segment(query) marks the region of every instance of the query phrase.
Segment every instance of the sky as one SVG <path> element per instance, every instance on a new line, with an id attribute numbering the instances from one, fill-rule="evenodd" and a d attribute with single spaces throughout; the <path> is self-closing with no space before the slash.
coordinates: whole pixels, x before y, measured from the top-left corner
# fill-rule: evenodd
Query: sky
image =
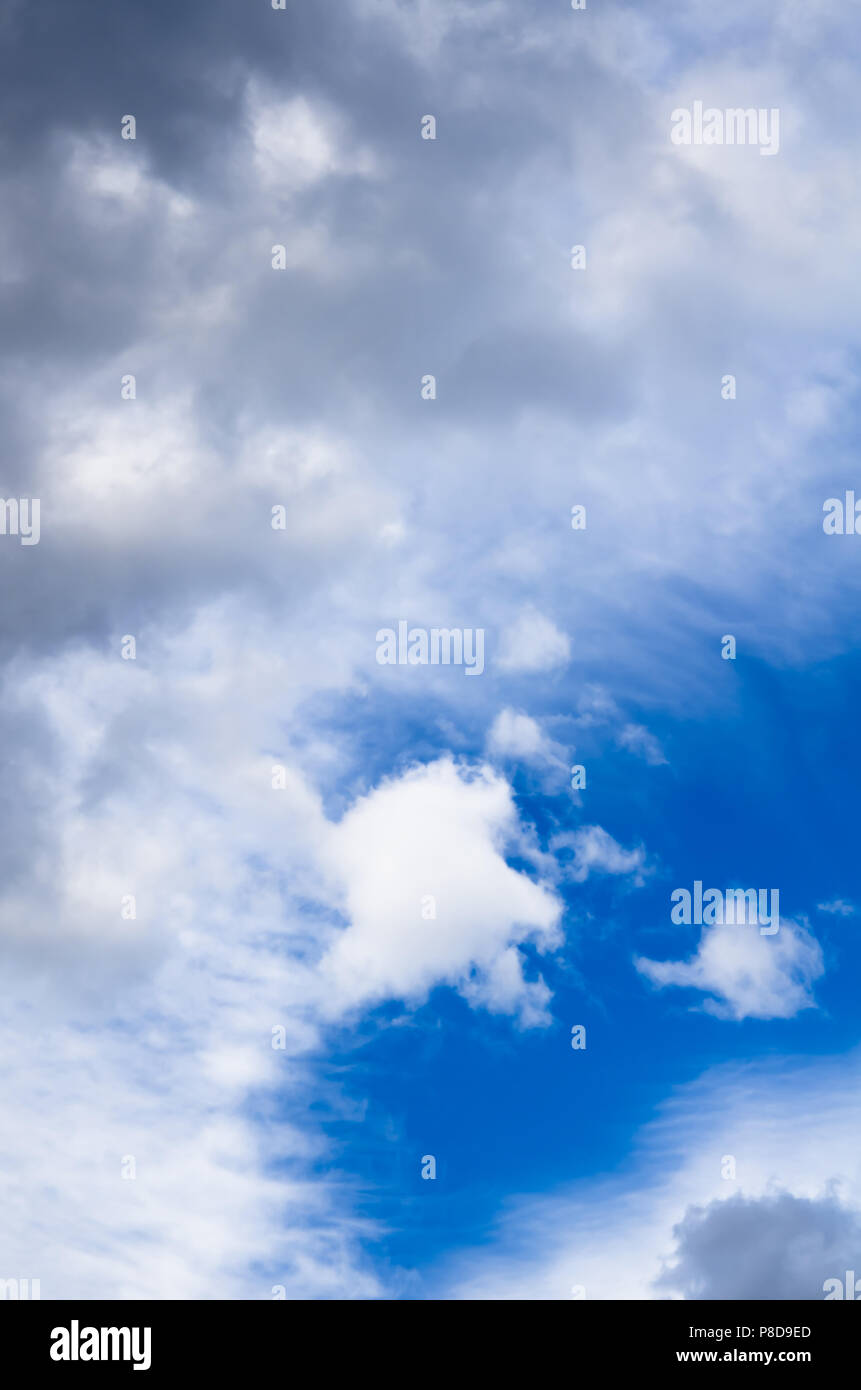
<path id="1" fill-rule="evenodd" d="M 861 1052 L 857 1000 L 861 899 L 856 838 L 861 537 L 828 521 L 861 485 L 861 278 L 858 274 L 861 30 L 838 0 L 670 0 L 658 7 L 563 0 L 134 0 L 8 0 L 0 21 L 0 407 L 2 411 L 0 905 L 2 1281 L 39 1280 L 43 1299 L 823 1299 L 825 1283 L 861 1266 Z M 672 137 L 694 111 L 761 113 L 746 142 Z M 770 916 L 722 921 L 735 891 L 755 889 Z M 722 912 L 674 914 L 674 906 L 712 888 Z"/>

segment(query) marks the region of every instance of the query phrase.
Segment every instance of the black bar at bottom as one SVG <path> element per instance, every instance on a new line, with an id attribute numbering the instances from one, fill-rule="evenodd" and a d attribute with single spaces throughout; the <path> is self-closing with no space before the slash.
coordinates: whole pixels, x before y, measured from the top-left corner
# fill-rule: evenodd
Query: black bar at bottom
<path id="1" fill-rule="evenodd" d="M 858 1314 L 832 1302 L 516 1302 L 0 1302 L 0 1364 L 4 1372 L 46 1371 L 56 1376 L 99 1375 L 102 1370 L 151 1378 L 186 1372 L 224 1377 L 267 1369 L 291 1379 L 334 1373 L 340 1364 L 353 1376 L 361 1371 L 387 1383 L 427 1375 L 435 1366 L 449 1378 L 466 1350 L 475 1369 L 485 1356 L 514 1375 L 513 1361 L 534 1358 L 532 1379 L 539 1375 L 539 1364 L 561 1357 L 574 1377 L 584 1364 L 607 1373 L 757 1367 L 764 1371 L 797 1366 L 818 1375 L 854 1364 L 860 1327 Z"/>

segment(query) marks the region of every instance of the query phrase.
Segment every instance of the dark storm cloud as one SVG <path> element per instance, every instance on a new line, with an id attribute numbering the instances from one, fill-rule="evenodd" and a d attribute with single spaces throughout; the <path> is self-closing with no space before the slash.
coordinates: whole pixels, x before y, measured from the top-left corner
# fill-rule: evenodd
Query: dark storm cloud
<path id="1" fill-rule="evenodd" d="M 604 80 L 587 57 L 572 55 L 572 68 L 536 82 L 543 61 L 517 48 L 530 20 L 521 14 L 496 31 L 474 33 L 469 50 L 446 44 L 439 63 L 419 63 L 397 25 L 338 3 L 292 6 L 285 14 L 242 0 L 71 5 L 52 0 L 10 12 L 2 47 L 4 231 L 14 272 L 0 288 L 0 394 L 8 448 L 0 476 L 1 495 L 41 497 L 44 535 L 34 554 L 7 543 L 0 558 L 5 581 L 18 595 L 1 617 L 4 647 L 50 648 L 67 639 L 101 642 L 173 610 L 175 618 L 227 590 L 248 589 L 264 607 L 300 576 L 302 555 L 274 583 L 249 512 L 246 545 L 242 499 L 264 517 L 271 490 L 202 477 L 181 518 L 171 498 L 150 507 L 151 526 L 58 528 L 69 433 L 48 428 L 55 398 L 77 396 L 90 420 L 117 403 L 119 370 L 139 373 L 141 400 L 156 405 L 174 390 L 187 391 L 190 431 L 228 466 L 241 444 L 240 416 L 290 428 L 324 425 L 373 448 L 374 467 L 403 469 L 402 431 L 415 432 L 418 380 L 427 371 L 439 372 L 449 424 L 502 424 L 507 414 L 531 405 L 600 416 L 626 395 L 616 360 L 590 348 L 585 334 L 553 317 L 510 255 L 511 182 L 538 150 L 550 192 L 560 167 L 571 167 L 572 129 L 550 115 L 563 88 L 576 79 L 583 100 L 599 102 Z M 249 78 L 276 103 L 302 95 L 335 116 L 344 142 L 371 149 L 378 169 L 367 178 L 346 171 L 285 192 L 257 186 L 247 105 Z M 82 147 L 150 178 L 145 207 L 94 194 L 74 162 Z M 297 227 L 327 238 L 332 274 L 294 270 L 275 278 L 268 262 L 273 241 L 291 243 Z M 235 295 L 235 309 L 204 334 L 171 309 L 226 289 Z M 161 199 L 174 193 L 194 200 L 190 235 L 176 238 Z M 419 140 L 419 119 L 436 110 L 446 138 L 436 144 Z M 137 141 L 120 140 L 120 119 L 129 113 L 137 119 Z M 568 228 L 560 224 L 558 254 L 563 261 Z"/>
<path id="2" fill-rule="evenodd" d="M 223 344 L 238 395 L 243 373 L 268 386 L 266 367 L 277 344 L 283 400 L 290 409 L 317 408 L 335 392 L 343 375 L 348 390 L 398 382 L 398 364 L 419 338 L 428 356 L 468 347 L 476 329 L 496 335 L 502 355 L 510 330 L 515 361 L 522 316 L 534 319 L 527 332 L 539 334 L 548 305 L 531 304 L 522 270 L 511 263 L 505 228 L 512 179 L 539 152 L 549 198 L 557 193 L 561 170 L 573 177 L 573 148 L 591 133 L 557 117 L 572 81 L 586 110 L 605 109 L 614 85 L 585 57 L 572 52 L 570 69 L 547 76 L 540 58 L 520 56 L 515 42 L 530 30 L 525 13 L 499 35 L 482 38 L 469 53 L 446 46 L 444 58 L 430 70 L 417 64 L 390 23 L 363 18 L 357 8 L 327 3 L 275 12 L 263 3 L 215 0 L 205 4 L 31 5 L 18 14 L 0 72 L 5 92 L 10 215 L 15 246 L 33 270 L 24 283 L 6 287 L 2 351 L 26 358 L 71 356 L 76 363 L 113 353 L 146 329 L 151 309 L 169 287 L 204 288 L 223 268 L 223 253 L 244 221 L 236 165 L 250 160 L 245 103 L 247 80 L 253 76 L 282 101 L 300 94 L 323 101 L 346 117 L 348 137 L 373 148 L 383 169 L 378 182 L 338 176 L 296 194 L 292 202 L 309 222 L 326 224 L 336 258 L 360 244 L 377 253 L 369 265 L 334 285 L 292 276 L 286 305 L 261 284 L 262 304 L 250 299 L 242 330 Z M 72 134 L 115 141 L 118 154 L 130 163 L 147 160 L 153 176 L 202 203 L 208 223 L 205 240 L 167 260 L 147 220 L 95 230 L 79 217 L 86 195 L 56 190 Z M 435 110 L 442 125 L 438 144 L 419 140 L 419 118 Z M 279 189 L 256 208 L 276 229 L 281 214 Z M 135 145 L 119 142 L 119 118 L 134 113 L 139 131 Z M 612 114 L 599 128 L 612 140 L 625 135 Z M 567 220 L 559 225 L 558 255 L 563 259 L 569 237 Z M 552 374 L 539 393 L 565 399 Z M 269 252 L 265 226 L 261 226 L 260 260 Z M 565 348 L 564 340 L 548 346 L 547 356 Z"/>
<path id="3" fill-rule="evenodd" d="M 698 516 L 711 442 L 722 469 L 725 420 L 714 384 L 751 316 L 729 214 L 701 171 L 673 172 L 666 205 L 651 203 L 652 174 L 667 172 L 648 79 L 650 40 L 637 58 L 637 27 L 608 6 L 606 32 L 631 43 L 637 62 L 617 62 L 615 49 L 584 41 L 572 14 L 548 16 L 525 7 L 376 6 L 330 0 L 274 12 L 266 0 L 74 4 L 52 0 L 11 11 L 0 52 L 4 180 L 0 227 L 11 271 L 0 279 L 0 401 L 8 444 L 0 477 L 1 495 L 40 495 L 44 501 L 43 541 L 33 554 L 4 545 L 0 563 L 19 600 L 1 615 L 5 646 L 51 647 L 65 639 L 99 642 L 169 613 L 176 623 L 207 598 L 238 591 L 264 610 L 314 590 L 318 576 L 304 552 L 277 566 L 258 539 L 274 487 L 231 475 L 249 425 L 329 432 L 355 449 L 361 472 L 400 487 L 426 540 L 429 571 L 466 573 L 485 563 L 488 537 L 550 535 L 563 547 L 570 487 L 564 459 L 587 471 L 595 452 L 576 432 L 637 422 L 636 443 L 649 467 L 614 459 L 614 506 L 627 505 L 649 555 L 672 553 L 660 529 L 676 501 Z M 71 401 L 91 424 L 117 402 L 119 372 L 137 372 L 141 404 L 155 409 L 181 390 L 190 441 L 221 461 L 181 498 L 150 496 L 146 525 L 58 527 Z M 374 168 L 360 173 L 350 163 L 291 189 L 257 178 L 249 119 L 249 91 L 277 104 L 302 96 L 328 120 L 338 154 L 368 149 Z M 74 161 L 81 147 L 151 178 L 134 206 L 94 193 Z M 568 251 L 574 242 L 589 243 L 591 283 L 612 302 L 585 315 Z M 319 258 L 275 276 L 268 263 L 272 243 L 294 248 L 304 238 Z M 665 243 L 693 223 L 718 229 L 693 258 L 668 254 Z M 515 430 L 534 416 L 551 423 L 527 470 Z M 571 605 L 547 558 L 540 601 Z M 188 197 L 194 210 L 178 230 L 167 205 L 174 194 Z M 419 379 L 436 374 L 440 395 L 429 412 L 419 398 Z M 231 303 L 201 327 L 199 307 L 224 292 Z M 121 142 L 118 123 L 127 112 L 138 119 L 137 141 Z M 653 521 L 650 469 L 661 472 L 661 514 Z M 437 142 L 418 138 L 423 114 L 439 118 Z M 422 43 L 423 12 L 434 31 L 454 15 L 452 31 Z M 610 235 L 591 235 L 601 217 L 610 218 Z M 606 532 L 603 562 L 618 573 Z M 126 469 L 119 438 L 114 472 Z"/>

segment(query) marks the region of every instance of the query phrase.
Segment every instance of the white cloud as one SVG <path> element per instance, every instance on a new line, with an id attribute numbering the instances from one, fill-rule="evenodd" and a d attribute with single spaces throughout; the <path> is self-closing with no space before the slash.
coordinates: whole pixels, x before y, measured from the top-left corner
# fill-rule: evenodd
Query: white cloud
<path id="1" fill-rule="evenodd" d="M 517 817 L 508 783 L 488 768 L 468 772 L 447 758 L 390 779 L 359 800 L 329 834 L 326 857 L 331 874 L 343 880 L 344 910 L 349 922 L 320 964 L 325 1013 L 333 1015 L 389 997 L 420 1001 L 436 983 L 449 983 L 476 1005 L 521 1016 L 523 1023 L 545 1022 L 546 986 L 525 980 L 517 944 L 530 939 L 542 950 L 558 943 L 561 905 L 551 890 L 507 866 L 503 848 L 517 830 Z M 432 899 L 435 916 L 422 916 L 424 900 Z"/>
<path id="2" fill-rule="evenodd" d="M 311 848 L 327 824 L 318 798 L 295 770 L 283 794 L 271 788 L 272 757 L 248 756 L 258 738 L 273 739 L 287 665 L 227 607 L 170 636 L 151 632 L 137 663 L 81 649 L 30 667 L 13 662 L 4 692 L 4 708 L 40 712 L 53 752 L 35 783 L 40 831 L 22 879 L 9 874 L 0 892 L 0 943 L 5 987 L 1 1047 L 18 1062 L 0 1098 L 0 1160 L 5 1176 L 3 1277 L 39 1277 L 44 1298 L 269 1298 L 276 1283 L 295 1297 L 375 1297 L 381 1290 L 359 1245 L 372 1229 L 354 1218 L 348 1184 L 310 1173 L 310 1160 L 326 1164 L 328 1143 L 305 1112 L 320 1029 L 303 1004 L 303 964 L 309 927 L 280 883 L 279 867 L 289 861 L 292 892 L 301 897 L 320 884 Z M 338 1109 L 339 1097 L 316 1078 L 313 1091 Z M 136 896 L 136 917 L 122 917 L 122 897 Z M 274 1027 L 285 1028 L 283 1050 L 271 1047 Z M 122 1177 L 125 1158 L 135 1160 L 135 1178 Z M 243 637 L 254 644 L 255 660 L 248 663 Z"/>
<path id="3" fill-rule="evenodd" d="M 40 1010 L 21 1005 L 7 1010 L 0 1041 L 17 1059 L 0 1101 L 0 1157 L 4 1172 L 2 1277 L 39 1277 L 44 1298 L 140 1298 L 144 1299 L 271 1298 L 273 1284 L 284 1284 L 292 1297 L 374 1297 L 381 1291 L 358 1246 L 372 1228 L 354 1219 L 343 1185 L 294 1176 L 309 1157 L 325 1158 L 325 1148 L 305 1121 L 301 1129 L 267 1112 L 252 1123 L 244 1101 L 277 1086 L 283 1103 L 296 1105 L 297 1064 L 269 1047 L 268 1021 L 280 1017 L 264 1000 L 265 984 L 246 973 L 247 958 L 234 950 L 214 973 L 205 955 L 176 976 L 177 993 L 152 995 L 149 1008 L 130 1008 L 119 1023 L 98 1022 L 91 1014 L 85 1026 L 51 1022 Z M 257 993 L 260 1010 L 251 1074 L 236 1070 L 243 994 Z M 229 1067 L 211 1065 L 220 1055 Z"/>
<path id="4" fill-rule="evenodd" d="M 711 997 L 704 1000 L 703 1008 L 718 1017 L 736 1020 L 747 1018 L 790 1018 L 803 1009 L 815 1007 L 810 985 L 825 971 L 821 948 L 803 926 L 782 919 L 775 935 L 762 935 L 756 925 L 720 925 L 704 926 L 696 955 L 689 960 L 660 962 L 639 957 L 635 962 L 637 969 L 657 987 L 678 986 L 702 991 Z"/>
<path id="5" fill-rule="evenodd" d="M 536 673 L 550 670 L 567 664 L 570 658 L 570 639 L 556 627 L 553 622 L 530 607 L 520 613 L 516 620 L 503 631 L 495 664 L 501 669 L 508 672 Z"/>
<path id="6" fill-rule="evenodd" d="M 606 831 L 600 826 L 590 825 L 554 836 L 550 843 L 550 848 L 555 854 L 564 849 L 572 851 L 572 857 L 566 868 L 567 876 L 577 882 L 584 882 L 589 875 L 594 872 L 618 875 L 633 875 L 634 884 L 642 884 L 646 870 L 646 853 L 642 845 L 627 851 Z"/>
<path id="7" fill-rule="evenodd" d="M 41 834 L 22 878 L 9 874 L 0 892 L 0 937 L 7 1004 L 2 1046 L 19 1057 L 16 1079 L 0 1095 L 0 1163 L 11 1175 L 5 1201 L 4 1276 L 40 1277 L 44 1297 L 267 1297 L 278 1282 L 296 1297 L 374 1297 L 381 1292 L 360 1245 L 374 1231 L 353 1216 L 349 1179 L 319 1176 L 330 1156 L 323 1133 L 306 1114 L 309 1092 L 338 1112 L 340 1099 L 317 1075 L 314 1062 L 328 1023 L 387 998 L 416 1003 L 436 984 L 456 987 L 473 1007 L 515 1016 L 524 1027 L 546 1024 L 549 990 L 540 978 L 526 979 L 520 945 L 529 940 L 543 951 L 558 942 L 561 905 L 551 888 L 506 865 L 505 850 L 526 838 L 506 782 L 488 768 L 463 768 L 448 758 L 383 782 L 334 822 L 296 759 L 283 729 L 302 730 L 297 708 L 305 693 L 351 679 L 323 639 L 272 642 L 269 624 L 228 602 L 201 609 L 192 624 L 169 632 L 149 628 L 134 663 L 83 648 L 36 663 L 10 663 L 4 708 L 39 716 L 50 731 L 52 758 L 35 779 Z M 421 918 L 423 895 L 436 896 L 436 919 Z M 125 894 L 136 895 L 136 918 L 120 915 Z M 136 1179 L 123 1180 L 120 1160 L 135 1157 Z M 284 1050 L 270 1046 L 275 1026 L 285 1028 Z M 272 787 L 273 764 L 284 766 L 283 788 Z"/>
<path id="8" fill-rule="evenodd" d="M 355 174 L 367 177 L 377 172 L 377 163 L 371 151 L 364 147 L 349 149 L 344 124 L 331 112 L 301 95 L 282 102 L 275 94 L 266 93 L 258 80 L 252 80 L 247 91 L 248 113 L 254 149 L 254 163 L 264 188 L 286 195 L 298 192 L 333 175 Z"/>
<path id="9" fill-rule="evenodd" d="M 488 734 L 487 743 L 488 752 L 504 758 L 518 759 L 528 764 L 564 766 L 564 750 L 544 733 L 538 722 L 529 716 L 507 706 L 499 712 Z"/>
<path id="10" fill-rule="evenodd" d="M 103 229 L 137 218 L 164 219 L 164 230 L 169 233 L 171 220 L 181 224 L 195 212 L 197 206 L 191 199 L 152 175 L 147 157 L 139 145 L 121 141 L 118 132 L 116 140 L 102 136 L 85 138 L 77 134 L 63 137 L 62 150 L 65 162 L 63 176 L 68 195 L 74 199 L 74 215 Z"/>

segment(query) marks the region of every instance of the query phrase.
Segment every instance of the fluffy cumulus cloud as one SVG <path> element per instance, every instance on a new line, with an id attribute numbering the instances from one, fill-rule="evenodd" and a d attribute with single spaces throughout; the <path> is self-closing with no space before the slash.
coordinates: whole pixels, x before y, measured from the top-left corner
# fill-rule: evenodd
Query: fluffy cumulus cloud
<path id="1" fill-rule="evenodd" d="M 687 961 L 656 961 L 641 957 L 634 962 L 641 974 L 657 987 L 675 986 L 704 992 L 708 996 L 702 1004 L 705 1009 L 719 1017 L 737 1020 L 748 1018 L 790 1018 L 800 1010 L 815 1006 L 810 986 L 825 971 L 821 946 L 803 926 L 783 919 L 775 934 L 764 934 L 756 924 L 717 924 L 704 927 L 696 954 Z"/>
<path id="2" fill-rule="evenodd" d="M 541 981 L 526 982 L 516 944 L 530 938 L 543 950 L 558 943 L 561 906 L 552 892 L 506 864 L 502 851 L 514 828 L 516 815 L 508 783 L 485 768 L 468 777 L 448 759 L 409 772 L 380 786 L 352 807 L 329 837 L 327 853 L 345 885 L 345 911 L 349 924 L 319 966 L 330 1004 L 337 1012 L 388 997 L 420 999 L 437 983 L 450 983 L 467 992 L 472 1003 L 535 1021 L 541 1018 L 548 991 Z"/>
<path id="3" fill-rule="evenodd" d="M 676 1244 L 673 1258 L 656 1282 L 656 1287 L 688 1299 L 735 1299 L 758 1300 L 822 1298 L 830 1279 L 845 1280 L 845 1271 L 854 1268 L 861 1250 L 861 1213 L 845 1207 L 834 1196 L 813 1199 L 781 1193 L 748 1199 L 739 1194 L 727 1200 L 690 1208 L 673 1232 Z"/>

